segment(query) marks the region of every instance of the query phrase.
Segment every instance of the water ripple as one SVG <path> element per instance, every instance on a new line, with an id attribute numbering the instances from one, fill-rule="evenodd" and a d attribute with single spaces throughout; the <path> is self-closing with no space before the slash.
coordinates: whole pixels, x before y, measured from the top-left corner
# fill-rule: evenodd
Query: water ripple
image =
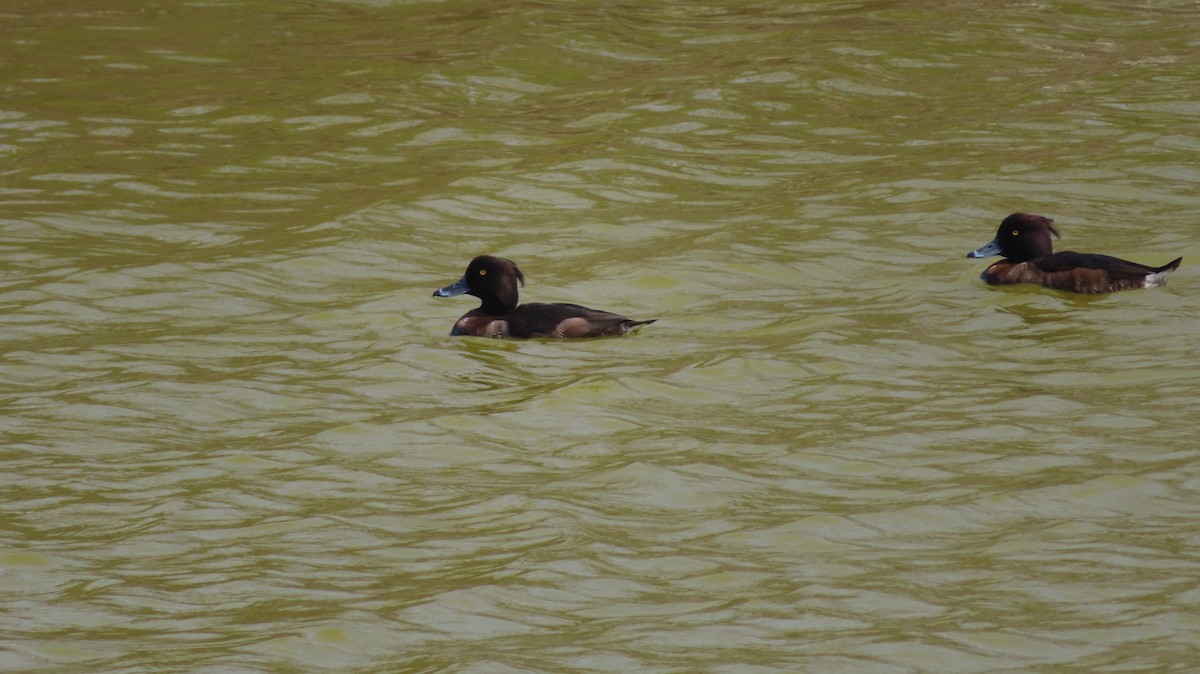
<path id="1" fill-rule="evenodd" d="M 559 6 L 533 3 L 494 6 L 347 0 L 286 10 L 250 1 L 231 12 L 196 3 L 165 12 L 59 7 L 5 15 L 10 73 L 1 123 L 5 327 L 0 369 L 6 617 L 0 660 L 5 671 L 535 671 L 926 672 L 1177 670 L 1195 662 L 1199 466 L 1188 421 L 1200 415 L 1189 226 L 1196 219 L 1194 71 L 1190 5 L 891 5 L 865 2 Z M 964 259 L 1014 209 L 1054 215 L 1069 246 L 1155 263 L 1186 257 L 1167 288 L 1096 297 L 983 285 L 980 262 Z M 526 300 L 578 302 L 659 320 L 634 337 L 566 343 L 448 339 L 448 328 L 474 301 L 429 297 L 483 251 L 510 256 L 523 266 Z"/>

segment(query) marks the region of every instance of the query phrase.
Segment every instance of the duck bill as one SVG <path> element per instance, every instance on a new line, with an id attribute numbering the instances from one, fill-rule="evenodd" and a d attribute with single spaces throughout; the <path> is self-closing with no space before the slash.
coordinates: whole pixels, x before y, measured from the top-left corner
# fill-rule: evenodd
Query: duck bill
<path id="1" fill-rule="evenodd" d="M 452 284 L 435 291 L 432 296 L 439 297 L 450 297 L 468 293 L 469 290 L 466 277 L 464 277 Z"/>
<path id="2" fill-rule="evenodd" d="M 967 257 L 972 258 L 983 258 L 995 255 L 999 255 L 1001 251 L 999 244 L 995 239 L 987 244 L 967 254 Z"/>

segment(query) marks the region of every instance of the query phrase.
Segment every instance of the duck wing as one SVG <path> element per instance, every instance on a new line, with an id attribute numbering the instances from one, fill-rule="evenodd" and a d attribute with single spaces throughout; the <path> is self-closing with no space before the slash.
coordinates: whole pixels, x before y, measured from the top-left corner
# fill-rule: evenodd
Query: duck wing
<path id="1" fill-rule="evenodd" d="M 1039 269 L 1048 273 L 1063 272 L 1077 269 L 1096 270 L 1105 270 L 1115 279 L 1140 277 L 1155 271 L 1152 267 L 1106 255 L 1078 253 L 1071 251 L 1063 251 L 1032 259 L 1030 262 Z"/>
<path id="2" fill-rule="evenodd" d="M 507 316 L 509 332 L 512 337 L 535 337 L 568 338 L 595 337 L 622 334 L 637 326 L 653 322 L 653 320 L 637 321 L 618 314 L 569 303 L 528 303 L 520 306 Z"/>
<path id="3" fill-rule="evenodd" d="M 1161 275 L 1178 267 L 1181 261 L 1180 257 L 1161 267 L 1154 267 L 1102 254 L 1090 254 L 1064 251 L 1032 259 L 1027 262 L 1044 273 L 1045 284 L 1051 287 L 1086 293 L 1095 293 L 1153 285 L 1163 284 Z"/>

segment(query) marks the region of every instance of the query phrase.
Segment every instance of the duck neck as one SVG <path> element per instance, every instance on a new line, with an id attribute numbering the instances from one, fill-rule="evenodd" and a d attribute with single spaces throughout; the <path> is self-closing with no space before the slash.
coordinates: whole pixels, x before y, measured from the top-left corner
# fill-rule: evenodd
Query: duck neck
<path id="1" fill-rule="evenodd" d="M 517 307 L 517 301 L 515 297 L 510 298 L 506 297 L 490 297 L 482 300 L 481 309 L 484 314 L 497 316 L 509 314 Z"/>

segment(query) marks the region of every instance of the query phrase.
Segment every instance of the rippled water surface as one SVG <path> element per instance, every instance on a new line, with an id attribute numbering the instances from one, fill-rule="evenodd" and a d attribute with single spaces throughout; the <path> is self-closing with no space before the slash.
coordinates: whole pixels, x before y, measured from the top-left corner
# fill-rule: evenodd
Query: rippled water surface
<path id="1" fill-rule="evenodd" d="M 1200 367 L 1200 11 L 1193 2 L 387 2 L 13 0 L 0 7 L 0 294 L 3 310 L 0 363 L 0 670 L 72 672 L 846 672 L 1188 672 L 1200 670 Z M 1184 256 L 1168 287 L 1086 298 L 1032 287 L 988 288 L 964 253 L 990 240 L 1001 217 L 1019 210 L 1054 216 L 1068 248 L 1160 264 Z M 524 298 L 581 303 L 659 321 L 631 337 L 566 343 L 448 338 L 450 326 L 475 300 L 431 298 L 482 251 L 516 259 L 528 278 Z"/>

